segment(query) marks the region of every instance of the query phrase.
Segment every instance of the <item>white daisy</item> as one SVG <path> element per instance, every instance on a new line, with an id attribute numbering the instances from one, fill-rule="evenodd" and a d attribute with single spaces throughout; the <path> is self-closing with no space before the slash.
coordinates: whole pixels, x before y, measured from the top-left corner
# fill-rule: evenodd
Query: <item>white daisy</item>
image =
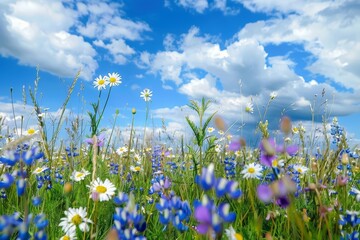
<path id="1" fill-rule="evenodd" d="M 130 170 L 133 172 L 139 172 L 143 170 L 141 167 L 142 166 L 130 166 Z"/>
<path id="2" fill-rule="evenodd" d="M 302 165 L 297 165 L 299 164 L 293 166 L 293 168 L 294 170 L 301 174 L 305 174 L 309 169 L 306 167 Z"/>
<path id="3" fill-rule="evenodd" d="M 262 174 L 262 166 L 256 163 L 251 163 L 246 166 L 245 167 L 241 172 L 244 176 L 244 178 L 260 178 Z"/>
<path id="4" fill-rule="evenodd" d="M 222 146 L 219 144 L 218 143 L 215 147 L 215 151 L 218 153 L 220 153 L 222 149 Z"/>
<path id="5" fill-rule="evenodd" d="M 215 129 L 212 127 L 208 127 L 207 130 L 208 133 L 212 133 Z"/>
<path id="6" fill-rule="evenodd" d="M 109 72 L 108 77 L 108 82 L 111 87 L 116 86 L 117 86 L 122 83 L 121 78 L 121 77 L 118 73 L 114 73 L 110 74 Z"/>
<path id="7" fill-rule="evenodd" d="M 251 113 L 251 115 L 254 111 L 253 104 L 250 102 L 248 102 L 245 108 L 245 110 L 247 113 Z"/>
<path id="8" fill-rule="evenodd" d="M 82 171 L 74 171 L 72 174 L 71 179 L 77 182 L 84 180 L 86 176 L 90 174 L 90 172 L 84 169 L 80 170 Z"/>
<path id="9" fill-rule="evenodd" d="M 76 232 L 77 231 L 73 228 L 69 229 L 60 239 L 61 240 L 77 240 Z"/>
<path id="10" fill-rule="evenodd" d="M 147 89 L 145 89 L 141 92 L 140 97 L 142 97 L 146 102 L 151 100 L 152 95 L 152 91 L 151 90 L 146 88 Z"/>
<path id="11" fill-rule="evenodd" d="M 126 152 L 127 152 L 127 147 L 123 146 L 123 147 L 118 148 L 116 151 L 117 154 L 121 156 L 123 154 Z"/>
<path id="12" fill-rule="evenodd" d="M 229 226 L 231 227 L 225 230 L 225 235 L 227 236 L 228 240 L 243 240 L 243 236 L 241 234 L 237 233 L 236 232 L 232 226 Z"/>
<path id="13" fill-rule="evenodd" d="M 77 226 L 82 232 L 86 232 L 89 231 L 89 225 L 87 225 L 92 223 L 92 221 L 86 217 L 87 213 L 85 208 L 82 207 L 78 208 L 70 208 L 66 211 L 63 213 L 67 216 L 62 218 L 61 217 L 61 221 L 59 225 L 65 233 L 68 233 L 72 231 L 76 231 Z"/>
<path id="14" fill-rule="evenodd" d="M 270 95 L 270 99 L 272 100 L 276 98 L 278 94 L 276 93 L 278 92 L 271 92 Z"/>
<path id="15" fill-rule="evenodd" d="M 30 128 L 26 130 L 25 135 L 34 135 L 38 133 L 39 131 L 34 128 Z"/>
<path id="16" fill-rule="evenodd" d="M 102 77 L 100 74 L 99 77 L 97 77 L 93 83 L 93 84 L 96 89 L 97 87 L 99 91 L 106 88 L 106 84 L 107 85 L 109 84 L 108 77 L 106 76 Z"/>
<path id="17" fill-rule="evenodd" d="M 114 184 L 109 181 L 111 180 L 106 179 L 103 183 L 98 177 L 97 179 L 91 182 L 89 187 L 90 189 L 90 198 L 91 198 L 93 193 L 97 193 L 99 198 L 99 201 L 107 201 L 111 199 L 111 198 L 115 193 L 115 191 L 116 189 Z"/>
<path id="18" fill-rule="evenodd" d="M 44 166 L 42 167 L 38 167 L 33 171 L 33 175 L 34 173 L 36 175 L 41 173 L 48 169 L 48 168 Z"/>

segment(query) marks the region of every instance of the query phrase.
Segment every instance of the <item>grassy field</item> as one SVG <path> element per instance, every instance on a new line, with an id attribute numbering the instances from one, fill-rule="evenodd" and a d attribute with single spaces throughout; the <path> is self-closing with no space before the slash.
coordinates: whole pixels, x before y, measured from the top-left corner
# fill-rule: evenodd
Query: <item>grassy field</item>
<path id="1" fill-rule="evenodd" d="M 181 137 L 170 146 L 154 140 L 144 141 L 140 135 L 146 132 L 146 123 L 140 134 L 132 125 L 128 142 L 121 144 L 117 142 L 113 132 L 118 112 L 115 116 L 113 129 L 100 128 L 102 119 L 110 118 L 103 115 L 113 87 L 117 87 L 117 74 L 107 78 L 95 79 L 94 86 L 103 94 L 92 104 L 87 119 L 90 130 L 83 134 L 82 124 L 76 116 L 65 122 L 66 108 L 78 78 L 74 80 L 63 103 L 59 117 L 52 122 L 47 121 L 46 116 L 38 104 L 36 89 L 27 91 L 37 116 L 38 127 L 19 133 L 10 128 L 4 118 L 0 119 L 1 140 L 0 177 L 0 239 L 221 239 L 359 239 L 359 203 L 360 199 L 359 180 L 359 149 L 348 147 L 346 132 L 336 118 L 325 116 L 321 133 L 321 142 L 316 144 L 311 137 L 315 135 L 301 125 L 294 126 L 287 116 L 280 119 L 279 136 L 272 136 L 268 129 L 268 122 L 264 118 L 255 130 L 262 138 L 257 146 L 247 146 L 246 139 L 231 137 L 231 130 L 220 116 L 209 111 L 211 100 L 189 101 L 189 107 L 199 118 L 195 121 L 185 118 L 193 135 L 191 141 L 186 142 Z M 151 99 L 151 90 L 142 91 L 142 98 L 148 103 Z M 71 142 L 65 145 L 61 138 L 63 131 Z M 127 114 L 134 119 L 136 115 L 136 108 Z M 269 97 L 269 105 L 277 99 L 275 94 Z M 246 107 L 247 112 L 253 112 L 253 104 Z"/>

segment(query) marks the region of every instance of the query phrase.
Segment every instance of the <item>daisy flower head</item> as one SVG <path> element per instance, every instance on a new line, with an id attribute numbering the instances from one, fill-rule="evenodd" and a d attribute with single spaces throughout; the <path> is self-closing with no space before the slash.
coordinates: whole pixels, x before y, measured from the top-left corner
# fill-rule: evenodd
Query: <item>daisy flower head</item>
<path id="1" fill-rule="evenodd" d="M 147 88 L 145 89 L 141 92 L 140 97 L 142 97 L 146 103 L 147 102 L 150 101 L 152 96 L 152 91 L 149 89 Z"/>
<path id="2" fill-rule="evenodd" d="M 243 236 L 241 234 L 237 233 L 236 232 L 232 226 L 229 227 L 229 228 L 225 230 L 225 234 L 229 240 L 243 240 Z"/>
<path id="3" fill-rule="evenodd" d="M 66 234 L 76 231 L 77 227 L 81 230 L 79 231 L 85 232 L 89 231 L 89 226 L 92 222 L 91 220 L 86 217 L 87 213 L 85 208 L 82 207 L 78 208 L 70 208 L 66 211 L 64 212 L 65 216 L 65 217 L 61 218 L 61 221 L 59 225 Z"/>
<path id="4" fill-rule="evenodd" d="M 256 163 L 251 163 L 247 165 L 246 165 L 244 169 L 240 172 L 245 176 L 243 177 L 247 179 L 250 178 L 260 178 L 262 174 L 262 166 Z"/>
<path id="5" fill-rule="evenodd" d="M 33 171 L 34 172 L 32 173 L 36 175 L 41 173 L 48 169 L 47 167 L 38 167 Z"/>
<path id="6" fill-rule="evenodd" d="M 106 88 L 107 85 L 109 84 L 108 77 L 106 76 L 99 75 L 94 81 L 93 83 L 94 87 L 98 89 L 99 91 Z"/>
<path id="7" fill-rule="evenodd" d="M 252 114 L 254 111 L 253 104 L 250 102 L 248 102 L 245 108 L 245 111 L 248 113 Z"/>
<path id="8" fill-rule="evenodd" d="M 274 100 L 278 95 L 277 92 L 271 92 L 270 95 L 270 100 Z"/>
<path id="9" fill-rule="evenodd" d="M 76 231 L 76 230 L 72 228 L 68 230 L 60 239 L 61 240 L 77 240 Z"/>
<path id="10" fill-rule="evenodd" d="M 82 171 L 74 171 L 72 174 L 71 179 L 77 182 L 84 180 L 86 176 L 90 174 L 90 172 L 84 169 L 80 170 Z"/>
<path id="11" fill-rule="evenodd" d="M 98 177 L 97 179 L 91 182 L 89 188 L 90 186 L 90 198 L 92 197 L 93 193 L 94 193 L 98 194 L 99 200 L 100 201 L 107 201 L 111 199 L 111 198 L 115 193 L 115 191 L 116 189 L 114 184 L 109 181 L 111 180 L 106 179 L 105 181 L 101 181 Z"/>
<path id="12" fill-rule="evenodd" d="M 296 164 L 298 165 L 294 165 L 293 168 L 295 171 L 301 174 L 305 174 L 309 169 L 306 167 L 302 165 Z"/>
<path id="13" fill-rule="evenodd" d="M 110 86 L 110 87 L 117 86 L 122 83 L 121 78 L 121 76 L 117 73 L 113 72 L 115 73 L 109 73 L 108 76 L 108 82 Z"/>
<path id="14" fill-rule="evenodd" d="M 27 129 L 25 133 L 25 135 L 29 135 L 28 136 L 37 134 L 38 133 L 38 129 L 37 131 L 36 129 L 31 127 L 32 128 Z"/>
<path id="15" fill-rule="evenodd" d="M 208 127 L 207 130 L 208 133 L 212 133 L 215 129 L 212 127 Z"/>
<path id="16" fill-rule="evenodd" d="M 127 151 L 127 149 L 124 145 L 123 147 L 118 148 L 116 151 L 117 154 L 121 156 L 123 154 Z"/>
<path id="17" fill-rule="evenodd" d="M 130 170 L 133 172 L 137 172 L 135 173 L 142 171 L 142 170 L 141 166 L 130 166 Z"/>

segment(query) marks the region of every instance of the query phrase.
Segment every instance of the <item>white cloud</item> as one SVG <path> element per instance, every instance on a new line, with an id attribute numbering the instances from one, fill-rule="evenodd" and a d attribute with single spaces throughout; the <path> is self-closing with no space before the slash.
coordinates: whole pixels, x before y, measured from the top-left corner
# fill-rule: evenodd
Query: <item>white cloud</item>
<path id="1" fill-rule="evenodd" d="M 245 6 L 253 10 L 269 13 L 274 10 L 284 13 L 295 11 L 297 14 L 292 14 L 282 17 L 247 24 L 238 34 L 238 39 L 254 39 L 264 45 L 271 44 L 294 43 L 302 45 L 306 51 L 312 55 L 315 60 L 306 68 L 315 74 L 319 74 L 330 80 L 348 88 L 359 90 L 360 74 L 359 68 L 357 67 L 360 61 L 360 57 L 356 52 L 360 51 L 360 32 L 355 30 L 360 28 L 360 17 L 356 13 L 360 10 L 360 6 L 357 1 L 306 1 L 302 4 L 290 4 L 292 1 L 272 1 L 251 0 L 243 2 Z"/>
<path id="2" fill-rule="evenodd" d="M 206 97 L 207 98 L 212 98 L 218 95 L 218 91 L 215 85 L 216 83 L 216 79 L 210 75 L 206 75 L 205 77 L 201 79 L 195 78 L 191 80 L 190 81 L 190 82 L 181 86 L 178 91 L 183 94 L 196 98 Z"/>
<path id="3" fill-rule="evenodd" d="M 107 49 L 114 59 L 114 62 L 120 64 L 125 64 L 127 61 L 126 56 L 132 55 L 136 52 L 135 51 L 134 49 L 127 45 L 123 39 L 119 39 L 121 40 L 112 40 L 107 44 L 102 41 L 103 40 L 98 40 L 94 41 L 94 45 Z"/>
<path id="4" fill-rule="evenodd" d="M 178 0 L 177 3 L 179 5 L 185 8 L 188 8 L 193 9 L 199 13 L 203 13 L 208 7 L 209 5 L 207 0 L 195 0 L 197 1 L 189 0 Z"/>
<path id="5" fill-rule="evenodd" d="M 276 126 L 283 113 L 296 120 L 311 120 L 310 102 L 315 111 L 316 121 L 321 121 L 321 115 L 325 113 L 335 115 L 346 115 L 360 111 L 360 101 L 356 98 L 357 92 L 345 92 L 339 91 L 330 83 L 318 82 L 312 79 L 308 82 L 294 71 L 296 64 L 289 56 L 273 56 L 269 57 L 263 44 L 254 38 L 242 38 L 234 40 L 224 47 L 210 36 L 201 36 L 198 28 L 192 27 L 187 34 L 182 35 L 178 41 L 178 48 L 170 51 L 163 51 L 152 54 L 147 52 L 143 62 L 143 67 L 147 67 L 149 72 L 159 74 L 164 82 L 172 81 L 178 85 L 178 92 L 186 95 L 191 99 L 198 99 L 204 96 L 214 100 L 212 111 L 218 111 L 230 124 L 237 121 L 253 125 L 262 118 L 269 100 L 269 96 L 272 91 L 278 92 L 278 97 L 270 104 L 266 118 L 272 122 L 272 128 Z M 181 118 L 178 106 L 171 109 L 157 109 L 155 117 L 164 117 L 171 121 Z M 250 114 L 244 112 L 246 104 L 251 101 L 254 103 L 254 114 Z M 172 63 L 170 69 L 168 63 Z M 348 108 L 343 106 L 353 106 Z"/>
<path id="6" fill-rule="evenodd" d="M 81 76 L 87 80 L 91 80 L 94 73 L 98 66 L 96 59 L 97 52 L 93 46 L 97 46 L 108 50 L 114 63 L 123 64 L 136 52 L 127 41 L 142 41 L 142 33 L 150 30 L 149 26 L 143 22 L 126 19 L 121 11 L 122 5 L 104 2 L 100 3 L 94 1 L 73 3 L 72 1 L 62 0 L 47 1 L 43 0 L 28 1 L 24 0 L 0 1 L 0 34 L 3 38 L 0 42 L 0 55 L 7 57 L 15 57 L 22 65 L 37 66 L 42 70 L 64 77 L 73 77 L 81 69 Z"/>

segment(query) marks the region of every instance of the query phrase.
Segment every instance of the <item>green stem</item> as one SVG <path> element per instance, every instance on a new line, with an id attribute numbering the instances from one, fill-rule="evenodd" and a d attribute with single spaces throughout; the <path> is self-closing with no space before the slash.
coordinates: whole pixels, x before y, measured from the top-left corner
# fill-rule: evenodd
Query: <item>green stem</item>
<path id="1" fill-rule="evenodd" d="M 112 88 L 113 87 L 110 87 L 106 100 L 101 113 L 96 123 L 96 124 L 93 134 L 96 134 L 97 131 L 101 120 L 103 115 L 109 99 Z"/>

